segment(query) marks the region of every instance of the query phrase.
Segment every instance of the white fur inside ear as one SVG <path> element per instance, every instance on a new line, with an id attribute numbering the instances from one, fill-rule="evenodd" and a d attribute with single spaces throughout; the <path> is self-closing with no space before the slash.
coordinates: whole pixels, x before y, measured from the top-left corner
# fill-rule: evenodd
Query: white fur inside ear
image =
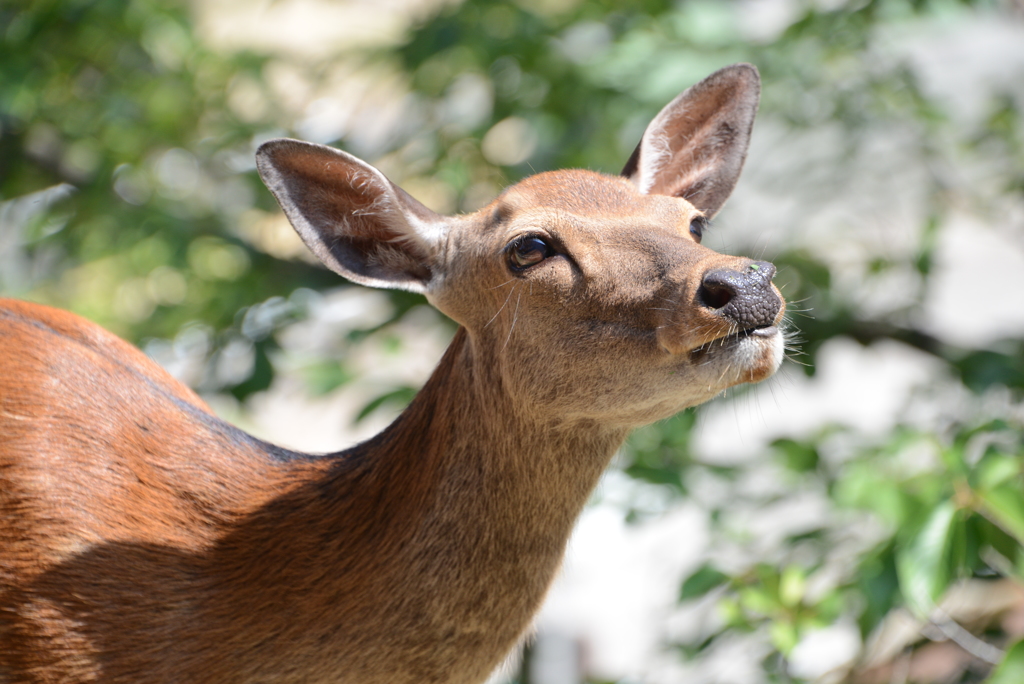
<path id="1" fill-rule="evenodd" d="M 649 194 L 660 171 L 672 157 L 671 143 L 665 133 L 664 125 L 660 122 L 661 114 L 658 118 L 652 123 L 644 137 L 640 156 L 638 189 L 643 194 Z"/>
<path id="2" fill-rule="evenodd" d="M 445 224 L 441 222 L 430 222 L 422 220 L 404 207 L 391 182 L 376 168 L 360 161 L 362 167 L 354 178 L 354 185 L 365 191 L 372 187 L 376 195 L 373 202 L 362 208 L 353 211 L 351 215 L 377 220 L 387 226 L 395 235 L 387 241 L 401 247 L 405 247 L 420 251 L 425 255 L 433 255 L 444 231 Z"/>
<path id="3" fill-rule="evenodd" d="M 760 90 L 758 73 L 752 65 L 738 64 L 721 69 L 679 95 L 655 116 L 622 172 L 644 194 L 664 194 L 685 199 L 709 217 L 720 211 L 736 183 L 746 155 Z"/>
<path id="4" fill-rule="evenodd" d="M 265 143 L 257 153 L 257 166 L 263 179 L 278 200 L 292 224 L 306 243 L 325 265 L 349 279 L 371 286 L 426 292 L 434 275 L 449 224 L 447 219 L 432 212 L 387 179 L 378 169 L 347 153 L 327 146 L 282 139 Z"/>
<path id="5" fill-rule="evenodd" d="M 432 256 L 438 254 L 443 238 L 446 232 L 446 224 L 442 222 L 430 222 L 424 221 L 413 215 L 403 215 L 404 226 L 389 224 L 396 236 L 392 238 L 388 242 L 401 246 L 410 247 L 421 250 L 424 254 Z"/>

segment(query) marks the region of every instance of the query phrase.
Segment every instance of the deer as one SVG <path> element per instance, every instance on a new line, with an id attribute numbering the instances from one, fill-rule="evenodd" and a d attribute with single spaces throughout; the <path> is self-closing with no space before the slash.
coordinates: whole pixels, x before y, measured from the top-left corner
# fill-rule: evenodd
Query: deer
<path id="1" fill-rule="evenodd" d="M 0 299 L 0 683 L 136 683 L 472 684 L 483 682 L 525 635 L 562 561 L 573 526 L 606 467 L 631 430 L 709 400 L 731 386 L 766 380 L 784 359 L 785 305 L 769 262 L 718 253 L 700 244 L 703 232 L 733 190 L 746 156 L 761 86 L 756 67 L 736 63 L 681 92 L 652 120 L 619 177 L 581 169 L 542 172 L 521 180 L 475 213 L 442 217 L 421 204 L 366 162 L 329 146 L 288 139 L 266 141 L 256 152 L 258 172 L 299 235 L 325 266 L 357 284 L 417 292 L 459 326 L 437 367 L 407 408 L 376 437 L 334 454 L 302 454 L 260 440 L 217 418 L 201 398 L 133 346 L 74 314 L 22 301 Z"/>

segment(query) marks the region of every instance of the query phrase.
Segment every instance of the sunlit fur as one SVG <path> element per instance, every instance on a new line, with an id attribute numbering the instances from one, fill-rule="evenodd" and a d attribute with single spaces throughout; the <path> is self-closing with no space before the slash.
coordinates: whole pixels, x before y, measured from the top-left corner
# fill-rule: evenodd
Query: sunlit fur
<path id="1" fill-rule="evenodd" d="M 724 339 L 739 330 L 734 322 L 698 302 L 703 273 L 716 268 L 746 269 L 751 259 L 721 255 L 696 243 L 688 230 L 697 209 L 681 198 L 641 194 L 630 181 L 586 171 L 572 170 L 538 174 L 516 185 L 489 206 L 454 223 L 448 242 L 457 246 L 444 254 L 443 284 L 427 289 L 430 302 L 467 328 L 471 339 L 484 349 L 498 349 L 502 384 L 520 395 L 522 403 L 540 417 L 557 416 L 559 421 L 578 419 L 629 427 L 652 422 L 704 401 L 735 384 L 762 380 L 772 374 L 781 362 L 782 334 L 764 338 Z M 476 251 L 498 255 L 517 235 L 542 235 L 556 245 L 557 255 L 513 277 L 501 259 L 462 260 L 460 242 L 472 242 Z M 709 348 L 693 358 L 689 353 L 705 345 Z"/>
<path id="2" fill-rule="evenodd" d="M 573 524 L 603 470 L 631 428 L 672 414 L 738 383 L 763 380 L 777 368 L 782 356 L 782 300 L 766 279 L 757 295 L 778 309 L 743 331 L 736 318 L 710 304 L 700 288 L 711 269 L 756 270 L 749 259 L 718 254 L 698 244 L 688 230 L 694 216 L 716 213 L 740 171 L 757 101 L 757 71 L 739 64 L 720 71 L 674 100 L 652 125 L 620 178 L 580 170 L 546 173 L 525 179 L 476 214 L 442 218 L 422 206 L 364 162 L 332 148 L 287 140 L 267 142 L 256 155 L 259 172 L 300 234 L 326 265 L 358 283 L 418 291 L 461 325 L 434 373 L 406 411 L 380 435 L 343 452 L 321 456 L 296 453 L 262 442 L 216 418 L 197 396 L 128 344 L 72 314 L 21 302 L 0 299 L 0 683 L 75 683 L 475 684 L 482 681 L 527 629 L 558 567 Z M 524 233 L 551 243 L 551 255 L 526 269 L 510 266 L 506 247 Z"/>

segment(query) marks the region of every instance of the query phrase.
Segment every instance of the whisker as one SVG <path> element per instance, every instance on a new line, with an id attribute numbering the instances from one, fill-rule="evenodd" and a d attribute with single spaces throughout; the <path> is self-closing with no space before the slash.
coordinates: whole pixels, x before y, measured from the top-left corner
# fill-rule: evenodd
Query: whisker
<path id="1" fill-rule="evenodd" d="M 516 281 L 516 278 L 512 278 L 500 284 L 487 289 L 497 289 L 503 286 Z"/>
<path id="2" fill-rule="evenodd" d="M 788 353 L 783 357 L 788 361 L 803 367 L 812 367 L 811 363 L 806 362 L 795 359 L 791 354 Z"/>
<path id="3" fill-rule="evenodd" d="M 517 297 L 517 303 L 514 311 L 512 324 L 511 325 L 505 342 L 501 350 L 504 351 L 508 344 L 510 340 L 515 327 L 516 323 L 518 319 L 518 312 L 521 299 L 522 288 L 519 289 L 519 294 Z"/>
<path id="4" fill-rule="evenodd" d="M 490 320 L 482 327 L 487 328 L 494 321 L 505 307 L 510 299 L 511 295 L 517 290 L 514 286 L 509 292 L 504 303 L 502 305 Z"/>

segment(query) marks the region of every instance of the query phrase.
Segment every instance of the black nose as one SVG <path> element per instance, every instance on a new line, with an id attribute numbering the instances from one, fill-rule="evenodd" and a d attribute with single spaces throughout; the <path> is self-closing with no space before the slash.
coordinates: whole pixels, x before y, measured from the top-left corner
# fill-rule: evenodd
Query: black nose
<path id="1" fill-rule="evenodd" d="M 776 271 L 774 265 L 768 262 L 757 261 L 751 263 L 742 271 L 726 269 L 715 269 L 704 274 L 698 295 L 703 305 L 716 310 L 722 315 L 732 320 L 742 329 L 760 328 L 773 325 L 781 307 L 781 300 L 770 283 Z"/>

